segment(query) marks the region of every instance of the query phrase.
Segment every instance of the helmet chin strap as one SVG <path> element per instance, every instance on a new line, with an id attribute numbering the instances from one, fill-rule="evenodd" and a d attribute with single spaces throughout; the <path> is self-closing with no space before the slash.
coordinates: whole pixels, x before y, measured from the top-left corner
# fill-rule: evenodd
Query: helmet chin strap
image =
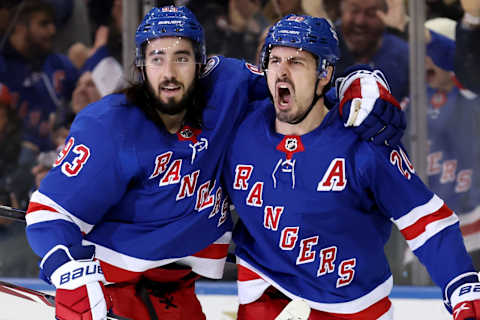
<path id="1" fill-rule="evenodd" d="M 319 95 L 317 95 L 316 92 L 319 81 L 320 78 L 317 78 L 314 88 L 314 97 L 311 104 L 310 105 L 303 115 L 303 116 L 298 119 L 287 123 L 294 125 L 299 123 L 303 121 L 309 114 L 315 105 L 322 96 L 323 98 L 323 90 L 322 93 Z"/>

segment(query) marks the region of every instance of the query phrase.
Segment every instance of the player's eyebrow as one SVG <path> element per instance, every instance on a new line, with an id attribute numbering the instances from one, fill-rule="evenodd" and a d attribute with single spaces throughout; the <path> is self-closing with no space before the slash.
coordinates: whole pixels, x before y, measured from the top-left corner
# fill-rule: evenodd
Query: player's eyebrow
<path id="1" fill-rule="evenodd" d="M 295 60 L 306 61 L 307 59 L 306 57 L 300 56 L 292 56 L 288 57 L 288 60 Z"/>
<path id="2" fill-rule="evenodd" d="M 294 56 L 291 55 L 291 56 L 286 57 L 286 60 L 289 61 L 296 60 L 303 61 L 307 61 L 307 57 L 303 56 L 296 55 Z M 274 54 L 270 54 L 270 59 L 278 59 L 283 60 L 284 58 Z"/>
<path id="3" fill-rule="evenodd" d="M 191 55 L 192 53 L 191 51 L 187 50 L 178 50 L 173 53 L 176 55 Z"/>
<path id="4" fill-rule="evenodd" d="M 149 56 L 156 55 L 165 55 L 166 53 L 164 49 L 152 49 L 148 54 Z M 176 51 L 172 54 L 177 55 L 189 55 L 193 54 L 190 52 L 192 51 L 186 50 L 181 49 Z"/>

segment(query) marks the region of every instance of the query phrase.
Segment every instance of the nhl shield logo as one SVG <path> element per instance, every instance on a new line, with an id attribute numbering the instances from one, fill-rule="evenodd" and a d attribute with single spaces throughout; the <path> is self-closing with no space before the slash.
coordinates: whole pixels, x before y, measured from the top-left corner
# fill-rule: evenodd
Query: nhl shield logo
<path id="1" fill-rule="evenodd" d="M 295 138 L 289 138 L 285 139 L 285 149 L 290 152 L 294 152 L 298 147 L 298 140 Z"/>
<path id="2" fill-rule="evenodd" d="M 190 141 L 195 144 L 199 141 L 197 139 L 198 135 L 203 131 L 200 129 L 194 128 L 187 125 L 185 125 L 177 132 L 177 136 L 180 141 Z"/>
<path id="3" fill-rule="evenodd" d="M 186 127 L 184 127 L 179 133 L 182 137 L 186 139 L 190 139 L 194 134 L 192 130 L 190 128 Z"/>
<path id="4" fill-rule="evenodd" d="M 277 146 L 276 149 L 284 153 L 285 153 L 287 159 L 292 159 L 293 154 L 304 151 L 304 147 L 302 143 L 301 138 L 298 136 L 290 135 L 284 137 Z"/>

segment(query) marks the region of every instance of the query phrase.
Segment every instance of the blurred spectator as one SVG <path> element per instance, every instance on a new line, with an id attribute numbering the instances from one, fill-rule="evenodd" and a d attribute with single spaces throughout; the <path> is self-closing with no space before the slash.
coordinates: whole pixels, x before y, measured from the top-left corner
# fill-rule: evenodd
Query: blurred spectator
<path id="1" fill-rule="evenodd" d="M 408 73 L 409 67 L 409 54 L 408 43 L 399 37 L 387 31 L 385 23 L 381 17 L 389 17 L 389 7 L 386 0 L 342 0 L 340 8 L 341 10 L 341 20 L 337 26 L 337 30 L 339 37 L 341 56 L 336 68 L 336 74 L 342 74 L 347 67 L 356 64 L 370 64 L 373 68 L 378 68 L 383 72 L 391 86 L 393 95 L 400 101 L 408 97 L 409 87 L 409 77 Z M 383 15 L 378 13 L 383 11 Z"/>
<path id="2" fill-rule="evenodd" d="M 94 55 L 103 48 L 107 49 L 106 55 L 113 57 L 117 62 L 122 63 L 122 23 L 123 25 L 122 16 L 122 0 L 113 0 L 111 3 L 109 15 L 107 21 L 109 22 L 100 26 L 96 30 L 94 44 L 91 55 Z M 92 70 L 92 66 L 87 66 L 87 70 Z"/>
<path id="3" fill-rule="evenodd" d="M 3 150 L 0 154 L 0 202 L 5 205 L 10 206 L 14 205 L 15 199 L 12 199 L 13 195 L 10 189 L 10 175 L 16 168 L 18 164 L 18 158 L 21 146 L 21 127 L 20 122 L 12 106 L 12 97 L 7 87 L 0 83 L 0 150 Z"/>
<path id="4" fill-rule="evenodd" d="M 268 22 L 262 14 L 263 1 L 259 0 L 232 0 L 216 1 L 210 0 L 208 1 L 193 1 L 188 4 L 189 8 L 193 11 L 205 29 L 207 50 L 207 55 L 222 55 L 237 58 L 244 59 L 250 62 L 254 62 L 255 58 L 257 42 L 259 36 L 267 26 Z"/>
<path id="5" fill-rule="evenodd" d="M 9 27 L 10 17 L 14 14 L 14 10 L 12 10 L 17 4 L 18 0 L 4 0 L 0 1 L 0 37 L 1 41 L 0 42 L 0 48 L 1 50 L 1 46 L 5 39 L 2 39 L 1 38 L 5 36 L 7 31 Z"/>
<path id="6" fill-rule="evenodd" d="M 56 117 L 64 117 L 69 112 L 68 104 L 78 76 L 78 71 L 66 57 L 52 52 L 53 40 L 56 31 L 54 23 L 54 8 L 48 3 L 38 0 L 25 0 L 19 4 L 14 21 L 11 22 L 14 26 L 6 44 L 0 54 L 0 80 L 8 86 L 12 93 L 19 117 L 23 120 L 23 130 L 24 134 L 19 164 L 28 166 L 33 163 L 38 152 L 53 149 L 50 135 L 52 126 Z"/>
<path id="7" fill-rule="evenodd" d="M 98 29 L 101 26 L 107 26 L 111 24 L 111 11 L 114 0 L 104 0 L 100 1 L 96 0 L 85 0 L 87 4 L 87 9 L 91 27 L 93 31 Z"/>
<path id="8" fill-rule="evenodd" d="M 9 189 L 9 175 L 16 167 L 21 144 L 21 134 L 20 125 L 12 106 L 12 97 L 9 92 L 8 88 L 4 85 L 0 83 L 0 148 L 2 151 L 0 154 L 0 205 L 11 206 L 17 208 L 19 207 L 15 196 Z M 30 250 L 25 237 L 24 228 L 24 223 L 19 223 L 9 220 L 0 218 L 0 277 L 35 277 L 38 273 L 38 257 Z"/>
<path id="9" fill-rule="evenodd" d="M 460 19 L 463 13 L 461 6 L 458 0 L 426 0 L 427 10 L 427 18 L 432 19 L 438 17 L 446 17 L 451 19 L 456 20 Z"/>
<path id="10" fill-rule="evenodd" d="M 32 251 L 29 247 L 25 235 L 25 226 L 23 222 L 16 222 L 6 219 L 0 219 L 0 277 L 38 277 L 38 267 L 39 259 Z M 37 158 L 36 163 L 32 169 L 32 173 L 35 178 L 35 188 L 39 187 L 41 181 L 52 167 L 57 155 L 56 151 L 40 152 Z M 5 195 L 0 195 L 0 204 L 11 206 L 16 208 L 21 207 L 16 201 L 11 202 Z M 62 138 L 65 140 L 66 136 Z"/>
<path id="11" fill-rule="evenodd" d="M 76 44 L 70 49 L 69 56 L 74 57 L 75 64 L 81 68 L 80 73 L 91 72 L 89 76 L 101 97 L 111 93 L 124 87 L 126 83 L 122 61 L 122 0 L 115 0 L 111 2 L 110 13 L 108 20 L 109 22 L 108 26 L 104 25 L 99 26 L 96 32 L 94 43 L 92 48 L 88 48 L 82 44 Z M 81 85 L 81 83 L 77 83 L 77 87 Z"/>
<path id="12" fill-rule="evenodd" d="M 455 68 L 460 82 L 469 89 L 480 95 L 480 40 L 480 0 L 462 0 L 461 2 L 465 13 L 461 21 L 457 26 L 456 33 L 456 39 L 457 49 L 455 55 Z"/>
<path id="13" fill-rule="evenodd" d="M 292 13 L 297 14 L 305 14 L 305 13 L 302 7 L 302 0 L 269 0 L 266 4 L 263 13 L 265 17 L 269 20 L 269 23 L 273 23 L 284 16 Z"/>
<path id="14" fill-rule="evenodd" d="M 331 21 L 335 23 L 338 19 L 340 19 L 341 14 L 340 11 L 340 1 L 338 0 L 323 0 L 323 7 L 327 14 L 327 15 Z"/>
<path id="15" fill-rule="evenodd" d="M 455 33 L 456 22 L 447 18 L 436 18 L 427 21 L 425 25 L 428 30 L 426 39 L 427 43 L 426 72 L 428 109 L 427 108 L 427 126 L 429 149 L 427 157 L 427 167 L 428 183 L 431 190 L 444 200 L 459 217 L 460 225 L 466 247 L 473 259 L 476 269 L 480 268 L 480 161 L 480 143 L 470 143 L 471 139 L 480 136 L 480 98 L 462 87 L 454 75 Z M 406 263 L 410 262 L 414 255 L 409 251 L 405 258 Z"/>
<path id="16" fill-rule="evenodd" d="M 85 106 L 98 100 L 102 97 L 96 86 L 92 78 L 92 72 L 85 72 L 79 79 L 76 87 L 73 93 L 72 102 L 72 109 L 75 115 L 79 113 Z"/>
<path id="17" fill-rule="evenodd" d="M 54 51 L 60 53 L 67 54 L 71 46 L 75 43 L 81 43 L 87 46 L 90 46 L 92 41 L 91 36 L 90 25 L 85 0 L 46 0 L 55 7 L 55 22 L 57 33 L 54 40 Z"/>
<path id="18" fill-rule="evenodd" d="M 335 21 L 335 19 L 333 20 L 328 16 L 327 12 L 324 7 L 324 1 L 322 0 L 302 0 L 301 3 L 302 9 L 305 14 L 311 16 L 327 18 L 333 21 Z"/>
<path id="19" fill-rule="evenodd" d="M 53 166 L 53 164 L 57 156 L 57 152 L 55 151 L 50 151 L 48 152 L 43 152 L 38 155 L 36 164 L 32 169 L 32 173 L 35 177 L 35 189 L 38 189 L 42 180 Z"/>

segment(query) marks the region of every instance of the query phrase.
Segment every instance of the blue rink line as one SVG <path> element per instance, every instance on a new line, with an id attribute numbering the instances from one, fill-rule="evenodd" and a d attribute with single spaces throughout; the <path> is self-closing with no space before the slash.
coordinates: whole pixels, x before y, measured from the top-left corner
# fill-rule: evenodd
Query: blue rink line
<path id="1" fill-rule="evenodd" d="M 390 298 L 397 299 L 442 299 L 442 294 L 440 288 L 431 286 L 394 286 L 390 295 Z M 208 281 L 198 281 L 196 285 L 196 293 L 200 295 L 236 295 L 237 291 L 236 282 Z M 0 281 L 8 282 L 35 290 L 44 291 L 53 291 L 56 289 L 52 286 L 47 284 L 40 279 L 28 278 L 0 278 Z"/>

